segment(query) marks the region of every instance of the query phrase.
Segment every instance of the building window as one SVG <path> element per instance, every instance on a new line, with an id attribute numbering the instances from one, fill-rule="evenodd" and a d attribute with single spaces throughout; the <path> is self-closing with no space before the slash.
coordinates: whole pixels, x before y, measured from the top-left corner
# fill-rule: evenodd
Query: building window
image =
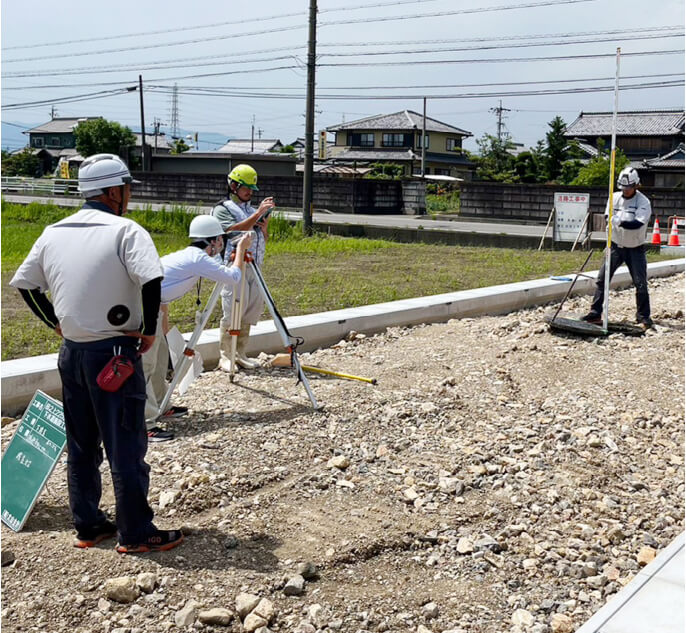
<path id="1" fill-rule="evenodd" d="M 36 147 L 43 147 L 44 142 L 42 137 L 35 137 L 33 140 L 33 146 Z"/>
<path id="2" fill-rule="evenodd" d="M 59 147 L 60 145 L 60 138 L 58 137 L 51 137 L 51 146 L 55 147 Z"/>
<path id="3" fill-rule="evenodd" d="M 348 146 L 355 147 L 374 147 L 374 133 L 354 133 L 350 132 L 347 136 Z"/>
<path id="4" fill-rule="evenodd" d="M 450 169 L 435 168 L 434 172 L 436 176 L 437 175 L 450 176 Z"/>
<path id="5" fill-rule="evenodd" d="M 374 133 L 364 133 L 360 135 L 360 140 L 359 145 L 362 147 L 374 147 Z"/>
<path id="6" fill-rule="evenodd" d="M 461 139 L 447 138 L 446 141 L 446 151 L 461 151 Z"/>
<path id="7" fill-rule="evenodd" d="M 421 149 L 421 142 L 422 134 L 420 133 L 417 135 L 416 146 L 419 149 Z M 428 149 L 429 147 L 429 136 L 428 132 L 425 136 L 425 148 Z"/>
<path id="8" fill-rule="evenodd" d="M 382 138 L 382 146 L 387 147 L 401 147 L 405 146 L 405 135 L 401 133 L 383 133 Z"/>

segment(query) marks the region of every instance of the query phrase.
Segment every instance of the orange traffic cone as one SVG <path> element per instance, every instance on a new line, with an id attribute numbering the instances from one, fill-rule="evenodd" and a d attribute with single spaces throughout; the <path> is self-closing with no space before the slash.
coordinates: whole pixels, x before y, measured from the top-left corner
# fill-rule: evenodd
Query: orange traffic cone
<path id="1" fill-rule="evenodd" d="M 656 217 L 655 221 L 652 235 L 652 239 L 651 244 L 654 245 L 661 245 L 661 236 L 660 232 L 658 219 Z"/>
<path id="2" fill-rule="evenodd" d="M 673 224 L 671 233 L 669 239 L 668 246 L 680 246 L 679 236 L 678 231 L 677 219 L 675 217 Z"/>

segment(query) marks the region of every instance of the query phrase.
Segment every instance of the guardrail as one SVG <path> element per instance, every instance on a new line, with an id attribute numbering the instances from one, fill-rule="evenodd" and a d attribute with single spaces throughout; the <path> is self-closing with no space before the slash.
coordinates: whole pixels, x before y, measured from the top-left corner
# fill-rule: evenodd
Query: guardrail
<path id="1" fill-rule="evenodd" d="M 1 176 L 0 181 L 0 189 L 4 192 L 31 194 L 70 195 L 79 195 L 78 188 L 78 180 L 72 179 L 57 179 Z"/>

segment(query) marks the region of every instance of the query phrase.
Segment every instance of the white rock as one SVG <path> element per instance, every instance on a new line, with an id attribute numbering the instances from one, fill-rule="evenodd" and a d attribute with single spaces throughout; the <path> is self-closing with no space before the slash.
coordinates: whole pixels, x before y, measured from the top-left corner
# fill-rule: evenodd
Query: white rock
<path id="1" fill-rule="evenodd" d="M 257 605 L 260 601 L 259 597 L 253 594 L 241 592 L 235 597 L 235 604 L 236 612 L 241 619 L 245 618 Z"/>
<path id="2" fill-rule="evenodd" d="M 429 602 L 422 607 L 422 613 L 426 619 L 433 619 L 439 617 L 439 609 L 438 605 L 434 602 Z"/>
<path id="3" fill-rule="evenodd" d="M 461 554 L 465 554 L 470 553 L 474 551 L 474 544 L 472 540 L 466 537 L 461 537 L 458 541 L 456 548 L 456 551 Z"/>
<path id="4" fill-rule="evenodd" d="M 301 595 L 304 591 L 305 579 L 301 575 L 297 574 L 289 579 L 283 590 L 283 593 L 290 596 L 297 596 Z"/>
<path id="5" fill-rule="evenodd" d="M 336 455 L 330 459 L 327 463 L 327 468 L 338 468 L 336 469 L 344 470 L 350 466 L 351 462 L 349 457 L 345 455 Z"/>
<path id="6" fill-rule="evenodd" d="M 141 572 L 136 578 L 136 583 L 139 588 L 145 593 L 152 593 L 155 589 L 158 582 L 156 574 L 149 572 Z"/>
<path id="7" fill-rule="evenodd" d="M 213 608 L 208 610 L 202 611 L 198 614 L 198 618 L 201 623 L 210 625 L 227 626 L 229 625 L 233 617 L 233 613 L 225 608 Z"/>
<path id="8" fill-rule="evenodd" d="M 174 620 L 177 627 L 182 628 L 188 627 L 194 623 L 197 616 L 198 603 L 193 599 L 187 601 L 183 608 L 177 611 L 174 616 Z"/>
<path id="9" fill-rule="evenodd" d="M 179 491 L 166 490 L 168 491 L 163 491 L 160 495 L 158 504 L 160 509 L 163 509 L 168 506 L 173 504 L 177 497 Z"/>
<path id="10" fill-rule="evenodd" d="M 269 623 L 274 618 L 275 612 L 272 602 L 268 600 L 263 598 L 259 602 L 252 612 L 253 614 L 263 618 Z"/>
<path id="11" fill-rule="evenodd" d="M 517 609 L 513 614 L 511 618 L 512 624 L 525 628 L 531 626 L 534 622 L 534 616 L 528 611 L 524 609 Z"/>
<path id="12" fill-rule="evenodd" d="M 571 618 L 564 614 L 554 614 L 552 617 L 550 622 L 552 633 L 573 633 L 575 627 Z"/>
<path id="13" fill-rule="evenodd" d="M 263 618 L 252 613 L 250 613 L 243 622 L 243 628 L 247 633 L 251 633 L 262 627 L 267 626 L 268 622 Z"/>
<path id="14" fill-rule="evenodd" d="M 133 577 L 124 576 L 110 579 L 106 581 L 104 588 L 106 597 L 111 600 L 121 603 L 129 603 L 134 601 L 140 596 L 140 591 Z"/>
<path id="15" fill-rule="evenodd" d="M 323 628 L 327 623 L 327 615 L 324 608 L 320 604 L 316 603 L 309 606 L 307 610 L 307 616 L 310 621 L 319 629 Z"/>

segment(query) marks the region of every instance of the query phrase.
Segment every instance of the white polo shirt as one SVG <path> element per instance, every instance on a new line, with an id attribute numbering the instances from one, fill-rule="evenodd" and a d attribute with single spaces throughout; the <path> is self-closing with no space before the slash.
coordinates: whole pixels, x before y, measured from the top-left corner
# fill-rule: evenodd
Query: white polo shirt
<path id="1" fill-rule="evenodd" d="M 191 290 L 200 278 L 206 278 L 232 287 L 241 281 L 241 272 L 239 268 L 232 266 L 228 267 L 211 257 L 203 250 L 194 246 L 189 246 L 184 249 L 162 257 L 161 261 L 164 272 L 164 278 L 162 282 L 162 289 L 161 302 L 166 304 L 181 297 Z"/>
<path id="2" fill-rule="evenodd" d="M 106 206 L 96 202 L 87 202 L 80 211 L 46 228 L 38 239 L 10 282 L 11 286 L 24 289 L 39 289 L 43 292 L 49 292 L 64 338 L 77 342 L 86 342 L 121 336 L 123 331 L 138 329 L 142 323 L 141 287 L 146 283 L 163 275 L 162 267 L 152 239 L 147 231 L 133 221 L 106 211 Z"/>

